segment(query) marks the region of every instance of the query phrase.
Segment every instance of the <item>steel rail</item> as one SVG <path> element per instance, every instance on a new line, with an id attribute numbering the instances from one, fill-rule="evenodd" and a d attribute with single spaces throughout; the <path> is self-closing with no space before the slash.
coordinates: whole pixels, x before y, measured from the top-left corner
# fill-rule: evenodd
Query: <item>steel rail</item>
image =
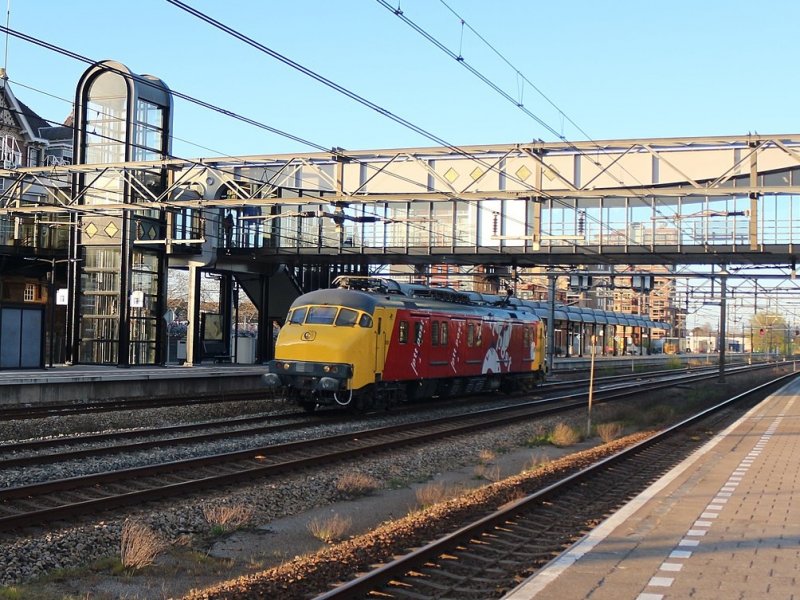
<path id="1" fill-rule="evenodd" d="M 565 397 L 559 406 L 548 406 L 553 400 L 537 400 L 511 407 L 490 408 L 456 417 L 450 416 L 423 422 L 409 423 L 227 453 L 15 487 L 0 489 L 0 532 L 40 523 L 154 500 L 329 463 L 410 445 L 439 440 L 446 437 L 519 422 L 524 419 L 543 416 L 587 406 L 582 395 Z M 689 383 L 715 378 L 714 374 L 685 375 L 633 386 L 626 389 L 600 390 L 596 396 L 597 402 L 637 395 L 645 391 L 666 388 L 680 382 Z M 77 494 L 87 494 L 91 497 L 74 503 L 68 499 Z M 118 491 L 125 482 L 133 482 L 135 490 Z"/>
<path id="2" fill-rule="evenodd" d="M 69 403 L 26 405 L 0 408 L 0 421 L 4 421 L 74 415 L 91 414 L 102 412 L 114 412 L 137 409 L 193 405 L 253 400 L 265 400 L 266 394 L 264 389 L 224 393 L 218 391 L 210 392 L 206 395 L 176 396 L 153 398 L 137 398 L 87 402 L 83 403 Z"/>
<path id="3" fill-rule="evenodd" d="M 480 559 L 481 545 L 492 546 L 492 537 L 499 537 L 501 530 L 514 531 L 515 523 L 531 521 L 525 515 L 548 504 L 552 513 L 558 512 L 552 507 L 560 497 L 579 486 L 588 487 L 588 482 L 653 448 L 680 433 L 742 400 L 775 388 L 791 378 L 797 377 L 797 373 L 790 373 L 721 402 L 661 431 L 653 436 L 614 455 L 606 458 L 536 492 L 507 505 L 445 536 L 318 596 L 314 600 L 338 600 L 378 596 L 390 598 L 426 597 L 414 584 L 426 578 L 424 573 L 432 573 L 439 568 L 446 571 L 448 562 L 459 563 L 462 574 L 449 576 L 455 585 L 468 585 L 467 581 L 481 576 L 463 572 L 470 568 L 457 558 L 468 552 L 479 559 L 475 562 L 483 564 L 475 570 L 491 569 L 491 558 Z M 536 548 L 535 554 L 551 559 L 565 548 L 563 539 L 556 545 Z M 512 583 L 496 579 L 491 583 L 497 589 L 513 587 Z M 443 585 L 437 588 L 444 598 L 454 592 Z M 536 540 L 527 540 L 528 545 L 537 546 Z M 462 588 L 463 597 L 469 597 L 469 593 Z M 673 456 L 674 463 L 683 459 Z M 586 532 L 575 532 L 577 537 Z M 606 515 L 597 515 L 600 520 Z"/>
<path id="4" fill-rule="evenodd" d="M 319 424 L 332 425 L 352 422 L 352 415 L 320 421 L 321 413 L 309 414 L 305 412 L 285 415 L 264 415 L 138 430 L 86 435 L 67 436 L 41 440 L 0 444 L 0 455 L 25 454 L 21 456 L 0 457 L 0 469 L 49 464 L 90 457 L 141 451 L 153 448 L 173 447 L 218 440 L 224 438 L 252 436 L 298 430 Z M 550 384 L 545 391 L 558 391 L 586 387 L 588 380 L 577 380 Z M 622 382 L 621 390 L 626 387 L 626 382 L 631 380 L 631 375 L 597 378 L 594 384 L 600 388 L 616 382 Z M 667 370 L 656 372 L 650 372 L 635 377 L 639 386 L 643 380 L 657 376 L 677 376 L 686 371 Z M 97 444 L 109 441 L 135 440 L 140 438 L 150 438 L 143 441 L 138 441 L 70 450 L 69 446 L 76 445 Z M 248 426 L 270 421 L 302 419 L 294 423 Z M 206 430 L 220 428 L 224 430 L 193 435 L 178 435 L 184 433 Z M 50 453 L 26 454 L 38 450 L 60 448 L 57 452 Z M 422 412 L 419 406 L 405 408 L 405 412 Z M 426 405 L 427 410 L 443 406 Z M 555 397 L 552 401 L 562 401 L 565 397 Z M 522 404 L 506 405 L 498 408 L 526 405 Z M 697 374 L 714 369 L 692 371 Z M 549 397 L 536 402 L 551 401 Z M 237 424 L 241 427 L 229 429 Z"/>

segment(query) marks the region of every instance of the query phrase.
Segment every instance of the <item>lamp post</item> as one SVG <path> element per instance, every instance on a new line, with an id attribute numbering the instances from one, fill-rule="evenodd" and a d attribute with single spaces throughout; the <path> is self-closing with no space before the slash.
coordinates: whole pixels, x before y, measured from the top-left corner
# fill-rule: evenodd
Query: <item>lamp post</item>
<path id="1" fill-rule="evenodd" d="M 595 362 L 596 346 L 597 336 L 592 334 L 591 339 L 590 373 L 588 397 L 587 426 L 587 437 L 591 437 L 591 416 L 593 396 L 594 370 Z"/>

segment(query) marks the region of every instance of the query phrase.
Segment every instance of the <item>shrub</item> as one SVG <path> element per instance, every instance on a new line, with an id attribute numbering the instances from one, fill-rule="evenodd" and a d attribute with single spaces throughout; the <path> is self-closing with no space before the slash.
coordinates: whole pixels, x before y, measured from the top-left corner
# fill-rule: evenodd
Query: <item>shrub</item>
<path id="1" fill-rule="evenodd" d="M 616 439 L 621 435 L 623 428 L 621 424 L 616 422 L 611 422 L 609 423 L 604 423 L 598 424 L 596 429 L 598 435 L 603 442 L 606 443 L 610 442 Z"/>
<path id="2" fill-rule="evenodd" d="M 567 447 L 575 444 L 580 441 L 580 434 L 574 429 L 563 423 L 558 423 L 553 429 L 550 437 L 550 441 L 554 446 L 561 447 Z"/>
<path id="3" fill-rule="evenodd" d="M 363 473 L 354 472 L 343 475 L 336 483 L 336 488 L 339 493 L 346 497 L 357 497 L 366 495 L 372 492 L 380 486 L 378 480 L 371 476 Z"/>
<path id="4" fill-rule="evenodd" d="M 308 524 L 307 528 L 313 537 L 327 543 L 331 543 L 341 540 L 349 530 L 352 525 L 352 519 L 343 517 L 335 513 L 331 517 L 323 518 L 314 517 Z"/>
<path id="5" fill-rule="evenodd" d="M 120 556 L 122 564 L 126 569 L 138 569 L 152 564 L 160 553 L 166 549 L 166 543 L 148 526 L 138 521 L 128 520 L 123 525 L 121 537 L 121 549 Z"/>
<path id="6" fill-rule="evenodd" d="M 253 516 L 254 509 L 240 504 L 207 505 L 203 507 L 203 514 L 205 519 L 215 533 L 220 533 L 241 527 L 247 524 Z"/>

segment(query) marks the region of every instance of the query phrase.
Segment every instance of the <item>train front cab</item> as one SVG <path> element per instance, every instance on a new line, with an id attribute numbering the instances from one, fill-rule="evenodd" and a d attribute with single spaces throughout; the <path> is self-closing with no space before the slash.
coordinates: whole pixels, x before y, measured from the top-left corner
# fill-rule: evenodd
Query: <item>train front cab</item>
<path id="1" fill-rule="evenodd" d="M 309 304 L 292 308 L 285 324 L 280 330 L 276 344 L 276 358 L 268 363 L 264 382 L 269 388 L 284 388 L 289 396 L 308 410 L 313 410 L 318 405 L 334 405 L 357 408 L 365 393 L 375 382 L 375 374 L 382 370 L 385 353 L 385 311 L 377 310 L 375 315 L 354 307 L 338 305 L 321 305 Z"/>

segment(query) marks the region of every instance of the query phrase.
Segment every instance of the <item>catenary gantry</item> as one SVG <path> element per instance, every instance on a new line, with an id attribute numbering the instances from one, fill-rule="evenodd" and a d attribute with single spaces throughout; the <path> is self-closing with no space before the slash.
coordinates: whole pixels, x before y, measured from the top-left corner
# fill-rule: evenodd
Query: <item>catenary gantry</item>
<path id="1" fill-rule="evenodd" d="M 234 221 L 230 242 L 234 256 L 244 254 L 261 262 L 297 264 L 311 257 L 318 263 L 445 263 L 510 265 L 665 264 L 698 263 L 745 264 L 791 264 L 800 235 L 798 193 L 800 186 L 800 135 L 744 136 L 497 145 L 352 151 L 336 148 L 327 153 L 266 155 L 190 160 L 162 160 L 19 169 L 2 174 L 14 179 L 0 197 L 5 213 L 22 223 L 69 221 L 83 230 L 104 217 L 121 211 L 148 216 L 162 214 L 165 227 L 139 227 L 135 244 L 161 244 L 181 256 L 225 247 L 224 215 L 230 211 Z M 123 185 L 134 191 L 133 202 L 120 203 L 114 192 Z M 78 176 L 85 185 L 73 185 Z"/>

